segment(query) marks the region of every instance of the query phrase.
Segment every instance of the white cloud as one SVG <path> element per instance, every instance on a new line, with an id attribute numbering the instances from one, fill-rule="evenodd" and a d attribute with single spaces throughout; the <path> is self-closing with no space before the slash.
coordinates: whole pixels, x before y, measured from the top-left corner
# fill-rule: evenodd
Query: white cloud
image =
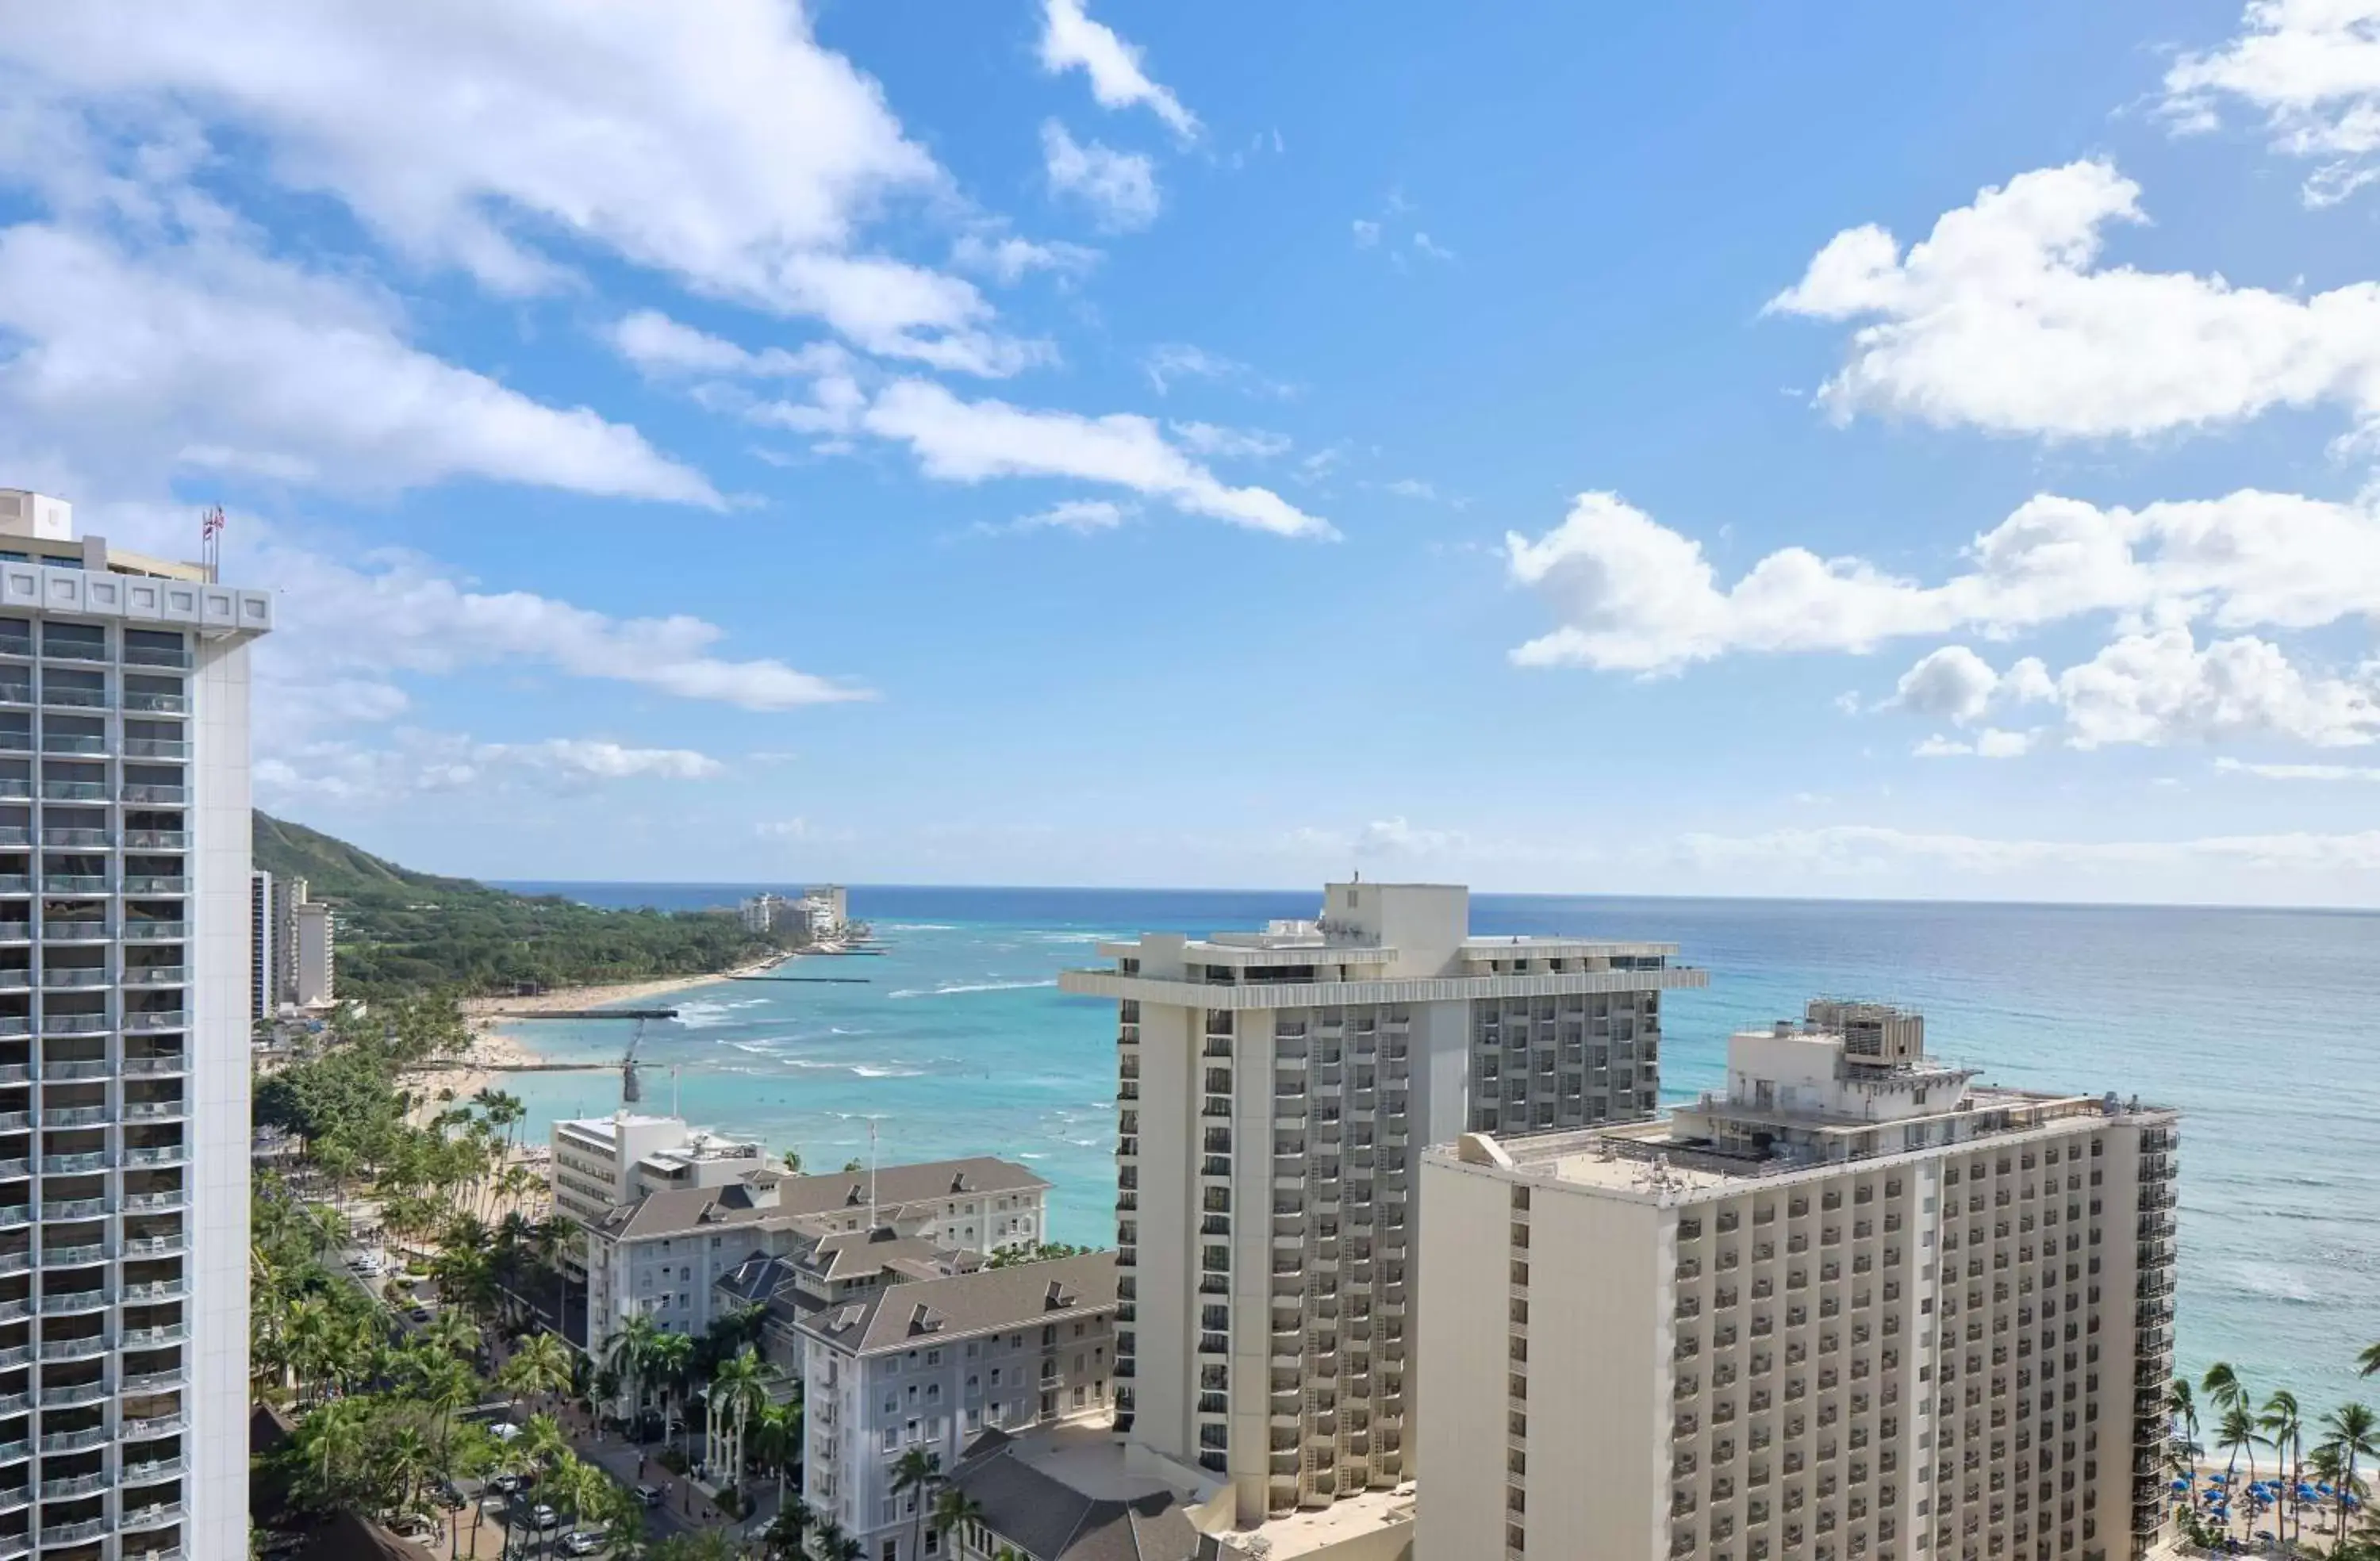
<path id="1" fill-rule="evenodd" d="M 2247 635 L 2217 639 L 2200 648 L 2187 625 L 2177 625 L 2121 636 L 2053 681 L 2039 660 L 2028 657 L 2003 678 L 1969 647 L 1950 646 L 1929 654 L 1904 674 L 1892 705 L 1917 714 L 1941 716 L 1963 726 L 2015 703 L 2044 699 L 2058 707 L 2063 725 L 2054 732 L 2027 733 L 2024 747 L 1985 729 L 1971 744 L 1931 736 L 1916 749 L 1920 757 L 1973 752 L 2009 757 L 2049 739 L 2079 749 L 2275 737 L 2328 748 L 2380 742 L 2380 662 L 2345 677 L 2308 673 L 2271 642 Z"/>
<path id="2" fill-rule="evenodd" d="M 1056 529 L 1086 536 L 1119 528 L 1136 509 L 1109 501 L 1074 500 L 1061 502 L 1040 512 L 1017 518 L 1002 526 L 986 528 L 997 531 L 1018 532 Z"/>
<path id="3" fill-rule="evenodd" d="M 1890 575 L 1861 558 L 1825 559 L 1802 547 L 1776 551 L 1723 588 L 1702 546 L 1608 491 L 1581 494 L 1562 523 L 1538 538 L 1508 533 L 1505 551 L 1511 580 L 1536 591 L 1556 613 L 1560 626 L 1512 653 L 1521 665 L 1583 665 L 1608 671 L 1663 672 L 1736 652 L 1864 651 L 1890 639 L 1973 630 L 1999 636 L 2095 611 L 2160 624 L 2200 618 L 2220 628 L 2313 628 L 2355 615 L 2380 621 L 2380 514 L 2365 505 L 2246 490 L 2215 500 L 2153 503 L 2132 511 L 2043 494 L 2027 502 L 1964 549 L 1965 569 L 1933 586 Z"/>
<path id="4" fill-rule="evenodd" d="M 177 469 L 232 469 L 311 486 L 366 490 L 475 478 L 713 506 L 722 501 L 702 475 L 657 453 L 636 430 L 583 408 L 552 407 L 407 345 L 394 303 L 357 284 L 264 257 L 230 237 L 201 236 L 134 253 L 91 234 L 32 222 L 0 231 L 0 331 L 20 344 L 0 385 L 12 443 L 52 447 L 128 488 L 161 488 Z"/>
<path id="5" fill-rule="evenodd" d="M 1368 248 L 1377 246 L 1381 236 L 1381 224 L 1376 221 L 1362 219 L 1354 219 L 1352 224 L 1352 234 L 1356 248 Z"/>
<path id="6" fill-rule="evenodd" d="M 755 825 L 755 834 L 763 839 L 794 843 L 844 843 L 854 839 L 853 832 L 846 829 L 823 827 L 801 817 L 780 820 L 764 821 Z"/>
<path id="7" fill-rule="evenodd" d="M 635 310 L 615 322 L 607 333 L 611 345 L 639 369 L 654 375 L 718 374 L 766 377 L 813 375 L 847 369 L 852 356 L 831 343 L 811 343 L 793 351 L 773 346 L 753 351 L 686 325 L 650 309 Z"/>
<path id="8" fill-rule="evenodd" d="M 2164 869 L 2188 877 L 2216 867 L 2269 872 L 2368 873 L 2380 869 L 2380 829 L 2343 835 L 2304 833 L 2223 836 L 2166 841 L 2073 841 L 1987 838 L 1951 833 L 1912 832 L 1889 827 L 1845 825 L 1731 837 L 1699 832 L 1680 838 L 1681 852 L 1700 867 L 1770 867 L 1815 877 L 1861 877 L 1909 868 L 1946 870 L 1985 877 L 2046 869 Z"/>
<path id="9" fill-rule="evenodd" d="M 2327 763 L 2256 763 L 2223 756 L 2214 762 L 2218 770 L 2248 774 L 2262 779 L 2289 781 L 2380 781 L 2380 766 L 2355 766 Z"/>
<path id="10" fill-rule="evenodd" d="M 1912 751 L 1913 756 L 1924 758 L 1957 756 L 1974 756 L 1987 758 L 2010 758 L 2021 756 L 2033 749 L 2037 739 L 2036 733 L 1985 727 L 1976 732 L 1972 739 L 1961 739 L 1935 734 L 1921 740 Z"/>
<path id="11" fill-rule="evenodd" d="M 878 437 L 906 442 L 929 478 L 968 483 L 997 477 L 1057 477 L 1122 487 L 1185 511 L 1281 535 L 1329 538 L 1338 535 L 1327 521 L 1302 512 L 1262 487 L 1231 488 L 1165 439 L 1155 420 L 1124 413 L 1099 417 L 1016 406 L 995 400 L 965 402 L 938 383 L 905 379 L 880 392 L 861 420 L 865 430 Z"/>
<path id="12" fill-rule="evenodd" d="M 962 235 L 953 248 L 950 263 L 960 269 L 989 275 L 1004 285 L 1014 285 L 1034 272 L 1047 271 L 1062 277 L 1084 274 L 1095 267 L 1103 257 L 1099 249 L 1062 241 L 1034 241 L 1013 236 L 991 237 L 972 233 Z"/>
<path id="13" fill-rule="evenodd" d="M 1433 485 L 1426 481 L 1414 478 L 1399 478 L 1384 484 L 1384 490 L 1397 496 L 1427 501 L 1434 501 L 1439 496 Z"/>
<path id="14" fill-rule="evenodd" d="M 1236 428 L 1198 421 L 1169 421 L 1168 428 L 1185 448 L 1200 455 L 1231 458 L 1272 459 L 1286 454 L 1293 445 L 1289 436 L 1263 430 Z"/>
<path id="15" fill-rule="evenodd" d="M 19 101 L 81 113 L 92 123 L 149 139 L 219 126 L 261 145 L 270 175 L 289 188 L 334 197 L 395 248 L 426 262 L 457 265 L 501 291 L 550 288 L 568 279 L 568 245 L 593 246 L 711 295 L 787 312 L 817 312 L 865 346 L 955 369 L 1003 363 L 1008 350 L 979 331 L 989 309 L 955 278 L 930 284 L 897 262 L 856 254 L 866 226 L 896 198 L 950 203 L 948 176 L 903 130 L 875 81 L 811 38 L 804 7 L 771 0 L 619 0 L 591 10 L 570 0 L 520 0 L 501 6 L 438 0 L 391 6 L 370 0 L 194 0 L 162 12 L 124 0 L 93 0 L 14 18 L 0 42 Z"/>
<path id="16" fill-rule="evenodd" d="M 1416 828 L 1402 815 L 1366 823 L 1355 829 L 1300 828 L 1290 832 L 1283 842 L 1289 850 L 1305 855 L 1323 854 L 1350 859 L 1417 859 L 1468 855 L 1477 852 L 1489 855 L 1503 854 L 1501 847 L 1478 841 L 1463 831 Z"/>
<path id="17" fill-rule="evenodd" d="M 1892 704 L 1915 715 L 1942 717 L 1962 725 L 1983 716 L 2000 680 L 1997 672 L 1978 655 L 1964 646 L 1948 646 L 1926 655 L 1900 678 Z"/>
<path id="18" fill-rule="evenodd" d="M 1162 207 L 1152 160 L 1145 154 L 1121 152 L 1095 140 L 1086 145 L 1075 141 L 1058 120 L 1044 121 L 1041 130 L 1046 172 L 1053 192 L 1077 197 L 1090 206 L 1101 226 L 1111 231 L 1130 231 L 1146 227 L 1154 222 Z"/>
<path id="19" fill-rule="evenodd" d="M 2219 103 L 2233 100 L 2263 115 L 2276 150 L 2295 158 L 2322 160 L 2306 180 L 2302 196 L 2310 207 L 2333 205 L 2380 175 L 2367 159 L 2380 149 L 2380 0 L 2252 0 L 2245 7 L 2240 32 L 2217 50 L 2180 55 L 2165 78 L 2165 109 L 2179 129 L 2195 132 L 2215 127 Z"/>
<path id="20" fill-rule="evenodd" d="M 1451 261 L 1456 258 L 1453 252 L 1434 241 L 1427 232 L 1416 230 L 1412 238 L 1412 247 L 1415 251 L 1427 258 L 1442 261 Z"/>
<path id="21" fill-rule="evenodd" d="M 604 782 L 633 780 L 696 780 L 711 779 L 726 772 L 722 762 L 694 750 L 633 747 L 605 740 L 556 738 L 527 743 L 487 743 L 455 734 L 404 730 L 389 746 L 373 746 L 347 740 L 320 739 L 276 746 L 258 758 L 254 780 L 267 802 L 310 799 L 370 804 L 438 792 L 506 790 L 576 791 Z"/>
<path id="22" fill-rule="evenodd" d="M 1873 224 L 1841 232 L 1815 257 L 1802 281 L 1770 301 L 1770 311 L 1856 321 L 1845 366 L 1822 387 L 1818 400 L 1842 419 L 1862 412 L 1907 416 L 1937 425 L 2052 437 L 2135 436 L 2235 423 L 2276 408 L 2338 404 L 2361 424 L 2380 417 L 2380 285 L 2366 281 L 2304 298 L 2229 284 L 2221 277 L 2098 265 L 2104 230 L 2111 223 L 2143 223 L 2138 187 L 2102 160 L 2025 173 L 1938 219 L 1930 236 L 1902 252 L 1891 234 Z"/>
<path id="23" fill-rule="evenodd" d="M 1197 135 L 1200 124 L 1170 90 L 1150 79 L 1142 67 L 1142 50 L 1122 40 L 1111 29 L 1087 17 L 1082 0 L 1044 0 L 1039 57 L 1044 70 L 1054 75 L 1075 67 L 1085 71 L 1097 102 L 1111 109 L 1145 105 L 1152 111 L 1179 136 L 1186 139 Z"/>
<path id="24" fill-rule="evenodd" d="M 1160 343 L 1143 355 L 1142 366 L 1154 389 L 1160 394 L 1168 393 L 1177 381 L 1195 379 L 1215 381 L 1253 394 L 1285 399 L 1296 394 L 1294 386 L 1267 378 L 1247 363 L 1208 350 L 1191 343 Z"/>

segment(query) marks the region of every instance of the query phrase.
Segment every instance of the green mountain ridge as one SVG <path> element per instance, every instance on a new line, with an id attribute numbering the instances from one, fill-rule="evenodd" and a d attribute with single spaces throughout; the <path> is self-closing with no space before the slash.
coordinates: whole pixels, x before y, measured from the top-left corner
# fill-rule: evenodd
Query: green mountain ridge
<path id="1" fill-rule="evenodd" d="M 311 897 L 334 904 L 337 929 L 337 994 L 343 998 L 395 997 L 431 989 L 504 995 L 524 988 L 573 986 L 713 974 L 764 958 L 785 946 L 776 938 L 747 930 L 730 909 L 684 912 L 599 909 L 556 896 L 521 895 L 470 879 L 416 872 L 323 832 L 257 811 L 252 823 L 253 864 L 277 878 L 304 877 Z"/>

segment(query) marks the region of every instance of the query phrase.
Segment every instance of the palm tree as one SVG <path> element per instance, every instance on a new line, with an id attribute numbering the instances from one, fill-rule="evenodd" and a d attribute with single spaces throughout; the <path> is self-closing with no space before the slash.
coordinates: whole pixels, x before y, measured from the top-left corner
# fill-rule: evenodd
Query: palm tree
<path id="1" fill-rule="evenodd" d="M 2216 1446 L 2231 1451 L 2232 1457 L 2226 1476 L 2235 1474 L 2240 1454 L 2244 1451 L 2248 1458 L 2251 1484 L 2256 1481 L 2254 1449 L 2259 1444 L 2256 1421 L 2244 1403 L 2235 1402 L 2227 1409 L 2217 1428 Z"/>
<path id="2" fill-rule="evenodd" d="M 2361 1402 L 2350 1402 L 2326 1414 L 2322 1423 L 2339 1457 L 2341 1472 L 2334 1486 L 2338 1495 L 2338 1529 L 2335 1549 L 2346 1543 L 2345 1513 L 2348 1495 L 2355 1482 L 2358 1458 L 2380 1458 L 2380 1418 Z"/>
<path id="3" fill-rule="evenodd" d="M 891 1489 L 896 1498 L 906 1494 L 913 1515 L 913 1555 L 922 1554 L 922 1537 L 928 1492 L 941 1476 L 941 1460 L 939 1455 L 923 1447 L 912 1447 L 902 1455 L 893 1467 Z"/>
<path id="4" fill-rule="evenodd" d="M 2192 1386 L 2186 1378 L 2177 1375 L 2169 1385 L 2167 1405 L 2169 1417 L 2180 1424 L 2183 1431 L 2183 1440 L 2190 1453 L 2197 1453 L 2198 1418 Z"/>
<path id="5" fill-rule="evenodd" d="M 694 1340 L 687 1335 L 667 1332 L 657 1333 L 650 1346 L 648 1367 L 663 1389 L 670 1412 L 683 1419 L 685 1372 L 694 1349 Z"/>
<path id="6" fill-rule="evenodd" d="M 771 1373 L 759 1360 L 756 1350 L 747 1345 L 738 1354 L 721 1363 L 711 1378 L 708 1393 L 710 1410 L 709 1428 L 713 1451 L 723 1452 L 721 1461 L 727 1482 L 741 1488 L 744 1457 L 744 1432 L 747 1422 L 771 1402 L 769 1388 Z"/>
<path id="7" fill-rule="evenodd" d="M 2283 1482 L 2284 1498 L 2294 1508 L 2298 1477 L 2302 1471 L 2302 1428 L 2301 1409 L 2294 1394 L 2286 1389 L 2275 1391 L 2267 1400 L 2259 1418 L 2259 1427 L 2281 1467 L 2276 1474 Z"/>
<path id="8" fill-rule="evenodd" d="M 953 1530 L 964 1530 L 966 1526 L 980 1521 L 984 1514 L 984 1507 L 965 1491 L 957 1488 L 944 1488 L 937 1498 L 930 1521 L 934 1531 L 947 1539 Z"/>
<path id="9" fill-rule="evenodd" d="M 797 1149 L 788 1149 L 780 1156 L 788 1175 L 798 1176 L 802 1174 L 802 1157 Z"/>
<path id="10" fill-rule="evenodd" d="M 809 1537 L 812 1555 L 823 1561 L 835 1561 L 844 1544 L 847 1543 L 845 1532 L 834 1518 L 822 1516 L 817 1519 Z"/>
<path id="11" fill-rule="evenodd" d="M 2220 1410 L 2246 1403 L 2248 1395 L 2244 1385 L 2232 1365 L 2225 1361 L 2216 1361 L 2208 1367 L 2203 1376 L 2201 1386 L 2212 1408 Z"/>
<path id="12" fill-rule="evenodd" d="M 604 1340 L 603 1365 L 624 1383 L 626 1405 L 631 1420 L 641 1404 L 642 1391 L 653 1365 L 653 1347 L 662 1334 L 649 1315 L 639 1313 L 630 1316 L 624 1326 Z"/>
<path id="13" fill-rule="evenodd" d="M 420 1479 L 435 1461 L 434 1450 L 418 1427 L 409 1425 L 402 1427 L 377 1450 L 382 1474 L 395 1483 L 394 1511 L 401 1513 L 413 1508 Z"/>
<path id="14" fill-rule="evenodd" d="M 505 1363 L 497 1381 L 517 1402 L 521 1398 L 560 1394 L 569 1389 L 574 1379 L 575 1364 L 570 1348 L 556 1335 L 540 1332 L 526 1342 Z"/>
<path id="15" fill-rule="evenodd" d="M 799 1402 L 777 1403 L 772 1400 L 759 1410 L 751 1427 L 753 1452 L 764 1472 L 773 1471 L 777 1480 L 778 1498 L 781 1510 L 787 1502 L 787 1482 L 790 1471 L 798 1466 L 803 1456 L 804 1413 Z"/>
<path id="16" fill-rule="evenodd" d="M 772 1561 L 802 1561 L 806 1555 L 805 1536 L 814 1521 L 814 1515 L 798 1497 L 787 1501 L 782 1495 L 778 1513 L 763 1535 L 764 1550 Z"/>
<path id="17" fill-rule="evenodd" d="M 2380 1372 L 2380 1342 L 2365 1346 L 2359 1355 L 2359 1371 L 2361 1375 L 2369 1376 Z"/>

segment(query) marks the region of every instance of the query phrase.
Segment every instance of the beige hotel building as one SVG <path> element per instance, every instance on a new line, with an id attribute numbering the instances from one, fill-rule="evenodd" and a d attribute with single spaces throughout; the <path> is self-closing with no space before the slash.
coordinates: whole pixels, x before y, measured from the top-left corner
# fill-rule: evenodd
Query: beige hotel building
<path id="1" fill-rule="evenodd" d="M 1927 1057 L 1917 1016 L 1876 1006 L 1813 1003 L 1806 1022 L 1732 1038 L 1726 1089 L 1657 1121 L 1517 1136 L 1471 1132 L 1424 1156 L 1419 1277 L 1429 1298 L 1415 1351 L 1423 1401 L 1416 1555 L 1525 1561 L 2135 1561 L 2166 1537 L 2165 1398 L 2171 1369 L 2177 1116 L 2131 1101 L 1982 1087 L 1972 1071 Z"/>

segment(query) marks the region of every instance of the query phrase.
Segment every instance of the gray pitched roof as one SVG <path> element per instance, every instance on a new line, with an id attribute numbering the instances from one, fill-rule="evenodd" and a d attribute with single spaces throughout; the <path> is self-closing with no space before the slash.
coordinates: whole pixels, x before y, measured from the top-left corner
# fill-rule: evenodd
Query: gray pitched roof
<path id="1" fill-rule="evenodd" d="M 1114 1309 L 1117 1292 L 1114 1252 L 1104 1251 L 941 1278 L 917 1279 L 888 1286 L 842 1306 L 829 1305 L 801 1321 L 800 1327 L 847 1352 L 861 1353 L 912 1346 L 919 1337 L 962 1337 L 1027 1325 L 1075 1319 Z"/>
<path id="2" fill-rule="evenodd" d="M 948 1482 L 981 1505 L 981 1521 L 1008 1543 L 1023 1547 L 1036 1561 L 1194 1561 L 1200 1554 L 1201 1538 L 1171 1492 L 1160 1491 L 1131 1499 L 1094 1498 L 1013 1456 L 1012 1438 L 994 1430 L 978 1438 L 950 1474 Z"/>
<path id="3" fill-rule="evenodd" d="M 698 1232 L 735 1223 L 786 1223 L 867 1208 L 869 1179 L 864 1172 L 792 1177 L 763 1168 L 720 1187 L 671 1189 L 651 1193 L 635 1204 L 613 1206 L 596 1228 L 609 1239 L 632 1240 Z M 985 1156 L 945 1161 L 880 1168 L 876 1176 L 876 1196 L 880 1218 L 895 1218 L 914 1204 L 921 1215 L 953 1197 L 994 1196 L 1047 1190 L 1051 1184 L 1024 1166 Z"/>

